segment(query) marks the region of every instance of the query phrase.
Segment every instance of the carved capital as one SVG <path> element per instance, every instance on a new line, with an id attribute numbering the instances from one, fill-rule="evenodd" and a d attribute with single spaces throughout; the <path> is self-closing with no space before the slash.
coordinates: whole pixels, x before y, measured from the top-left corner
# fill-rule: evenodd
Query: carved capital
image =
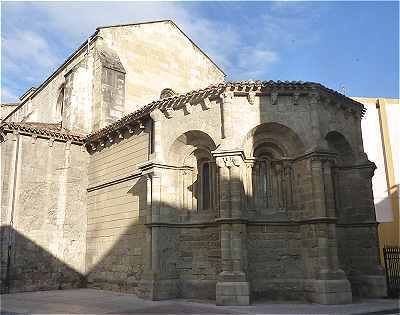
<path id="1" fill-rule="evenodd" d="M 224 156 L 216 159 L 217 166 L 221 168 L 224 167 L 230 168 L 235 167 L 240 167 L 243 162 L 242 158 L 239 156 Z"/>

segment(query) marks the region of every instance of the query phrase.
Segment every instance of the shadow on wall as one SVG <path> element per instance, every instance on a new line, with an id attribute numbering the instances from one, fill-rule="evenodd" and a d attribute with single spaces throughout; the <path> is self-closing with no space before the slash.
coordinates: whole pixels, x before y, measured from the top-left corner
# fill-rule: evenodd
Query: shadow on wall
<path id="1" fill-rule="evenodd" d="M 202 167 L 203 159 L 208 156 L 210 165 L 216 165 L 212 155 L 199 153 L 203 150 L 210 151 L 216 148 L 204 140 L 193 144 L 190 137 L 179 142 L 187 158 L 182 167 L 190 160 L 190 168 L 182 169 L 180 186 L 187 192 L 171 189 L 168 193 L 170 203 L 151 203 L 151 211 L 157 212 L 158 220 L 151 228 L 145 225 L 150 214 L 148 202 L 148 179 L 144 175 L 133 184 L 123 183 L 123 194 L 137 197 L 138 214 L 133 215 L 130 206 L 123 209 L 130 215 L 124 226 L 118 220 L 103 222 L 97 220 L 93 228 L 88 228 L 86 260 L 87 266 L 85 276 L 78 272 L 41 247 L 9 227 L 3 227 L 1 231 L 2 256 L 1 286 L 13 292 L 20 291 L 59 289 L 87 286 L 146 295 L 140 283 L 150 271 L 157 269 L 159 280 L 173 281 L 176 285 L 175 297 L 215 299 L 217 278 L 221 271 L 234 272 L 245 271 L 251 284 L 251 295 L 258 298 L 304 300 L 304 279 L 315 277 L 321 264 L 327 261 L 323 255 L 315 254 L 318 241 L 324 237 L 328 240 L 329 234 L 316 237 L 318 231 L 312 225 L 302 229 L 302 221 L 316 214 L 306 212 L 305 197 L 310 185 L 310 178 L 306 176 L 306 163 L 301 161 L 290 162 L 290 156 L 298 151 L 297 139 L 290 131 L 278 125 L 266 125 L 256 129 L 249 138 L 250 146 L 245 148 L 253 158 L 243 179 L 235 160 L 230 164 L 231 170 L 222 169 L 222 176 L 230 176 L 230 185 L 227 178 L 222 178 L 218 184 L 212 182 L 217 179 L 210 175 L 207 180 L 211 186 L 218 187 L 221 195 L 220 201 L 214 194 L 216 189 L 207 190 L 211 202 L 193 203 L 193 199 L 204 193 L 201 183 L 205 180 L 197 177 L 204 172 L 193 170 Z M 224 259 L 221 254 L 221 230 L 217 218 L 240 217 L 242 214 L 248 222 L 239 227 L 231 225 L 227 229 L 233 241 L 245 244 L 247 251 L 244 255 L 230 249 L 229 257 Z M 333 150 L 345 147 L 338 136 L 334 134 L 329 140 Z M 231 190 L 244 197 L 229 200 Z M 111 232 L 107 223 L 118 229 L 118 233 Z M 346 148 L 341 154 L 346 157 L 350 151 Z M 7 244 L 12 244 L 9 258 Z M 153 244 L 158 249 L 152 251 L 149 244 Z"/>
<path id="2" fill-rule="evenodd" d="M 9 226 L 0 226 L 0 238 L 2 246 L 1 251 L 1 276 L 0 283 L 1 293 L 7 293 L 38 290 L 50 290 L 85 287 L 85 279 L 83 275 L 66 264 L 42 247 L 36 244 L 25 236 Z"/>

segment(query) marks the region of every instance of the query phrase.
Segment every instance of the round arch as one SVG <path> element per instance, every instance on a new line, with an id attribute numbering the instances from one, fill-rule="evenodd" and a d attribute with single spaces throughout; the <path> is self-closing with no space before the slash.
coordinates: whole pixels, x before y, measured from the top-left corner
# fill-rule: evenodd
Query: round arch
<path id="1" fill-rule="evenodd" d="M 354 158 L 354 152 L 349 142 L 343 134 L 335 130 L 333 131 L 328 132 L 324 138 L 330 151 L 331 151 L 337 154 L 340 161 L 351 160 L 355 159 Z"/>
<path id="2" fill-rule="evenodd" d="M 168 151 L 168 158 L 170 163 L 176 165 L 183 166 L 189 157 L 192 156 L 196 157 L 196 159 L 200 159 L 207 158 L 211 159 L 211 151 L 215 150 L 216 146 L 212 138 L 206 133 L 202 131 L 198 130 L 191 130 L 186 132 L 181 135 L 173 142 Z"/>
<path id="3" fill-rule="evenodd" d="M 282 124 L 272 122 L 270 123 L 265 123 L 257 126 L 248 132 L 243 141 L 243 146 L 246 157 L 253 157 L 257 155 L 263 154 L 271 156 L 273 158 L 289 157 L 298 155 L 304 152 L 305 147 L 299 136 L 290 128 Z"/>

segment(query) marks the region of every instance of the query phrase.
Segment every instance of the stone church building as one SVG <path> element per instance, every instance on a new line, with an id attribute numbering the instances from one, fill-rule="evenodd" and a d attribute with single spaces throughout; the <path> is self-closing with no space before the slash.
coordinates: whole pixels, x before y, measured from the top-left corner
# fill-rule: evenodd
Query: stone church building
<path id="1" fill-rule="evenodd" d="M 170 20 L 145 23 L 99 27 L 41 86 L 28 90 L 17 104 L 5 105 L 1 127 L 1 292 L 11 292 L 86 287 L 128 292 L 150 299 L 188 298 L 213 299 L 220 305 L 245 305 L 256 299 L 308 301 L 325 304 L 349 303 L 354 296 L 381 297 L 386 294 L 385 280 L 378 259 L 379 252 L 371 180 L 376 166 L 364 154 L 360 123 L 365 110 L 363 105 L 317 83 L 294 81 L 258 81 L 226 82 L 224 72 Z"/>

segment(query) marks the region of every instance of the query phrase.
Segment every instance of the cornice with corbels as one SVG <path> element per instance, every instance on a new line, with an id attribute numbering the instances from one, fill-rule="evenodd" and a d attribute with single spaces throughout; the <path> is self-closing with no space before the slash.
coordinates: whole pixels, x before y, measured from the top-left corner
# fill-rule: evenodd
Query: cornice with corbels
<path id="1" fill-rule="evenodd" d="M 296 106 L 301 104 L 300 99 L 303 97 L 312 97 L 306 102 L 319 102 L 321 96 L 326 95 L 337 100 L 337 104 L 344 109 L 360 118 L 364 115 L 365 109 L 362 104 L 347 97 L 318 83 L 297 81 L 238 81 L 236 82 L 225 82 L 209 86 L 203 89 L 198 90 L 179 95 L 175 94 L 152 102 L 142 107 L 136 111 L 124 117 L 112 124 L 87 136 L 84 141 L 89 142 L 97 141 L 105 135 L 113 132 L 139 120 L 149 116 L 153 117 L 154 111 L 158 111 L 165 117 L 157 117 L 160 119 L 170 119 L 174 117 L 174 113 L 179 110 L 183 110 L 185 115 L 189 115 L 193 113 L 193 107 L 197 105 L 201 106 L 202 110 L 209 110 L 213 105 L 213 101 L 220 99 L 222 96 L 222 102 L 228 102 L 232 100 L 234 96 L 245 96 L 250 105 L 254 105 L 256 96 L 265 96 L 270 97 L 271 103 L 279 106 L 279 98 L 282 96 L 288 96 L 292 97 L 292 104 Z"/>
<path id="2" fill-rule="evenodd" d="M 119 129 L 114 130 L 107 134 L 94 140 L 86 140 L 85 145 L 88 151 L 92 151 L 92 152 L 96 151 L 100 148 L 105 147 L 107 143 L 111 144 L 125 138 L 125 134 L 127 133 L 131 135 L 135 133 L 139 134 L 145 130 L 146 126 L 144 120 L 138 120 L 140 121 L 133 122 L 120 127 Z"/>

